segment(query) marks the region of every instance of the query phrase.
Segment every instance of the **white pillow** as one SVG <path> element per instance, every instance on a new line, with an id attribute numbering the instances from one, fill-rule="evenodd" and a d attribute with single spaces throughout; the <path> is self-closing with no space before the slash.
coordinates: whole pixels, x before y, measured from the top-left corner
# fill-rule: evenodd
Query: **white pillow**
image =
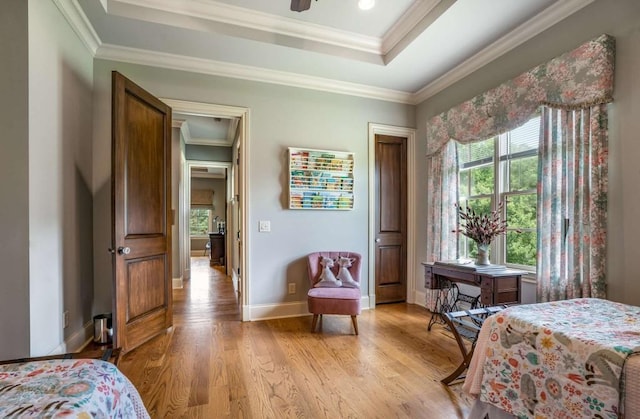
<path id="1" fill-rule="evenodd" d="M 348 268 L 352 266 L 354 259 L 340 256 L 337 261 L 337 262 L 340 267 L 337 277 L 337 280 L 341 281 L 343 287 L 354 288 L 359 288 L 359 283 L 354 280 Z"/>
<path id="2" fill-rule="evenodd" d="M 330 270 L 334 265 L 334 261 L 333 259 L 322 256 L 320 263 L 323 267 L 320 277 L 320 281 L 315 284 L 314 287 L 342 287 L 342 282 L 335 277 L 334 273 Z"/>

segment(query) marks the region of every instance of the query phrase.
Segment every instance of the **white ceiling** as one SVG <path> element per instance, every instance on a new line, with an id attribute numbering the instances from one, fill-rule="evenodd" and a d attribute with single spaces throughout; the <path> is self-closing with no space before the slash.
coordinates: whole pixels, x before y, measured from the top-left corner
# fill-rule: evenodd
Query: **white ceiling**
<path id="1" fill-rule="evenodd" d="M 203 167 L 195 166 L 191 166 L 191 177 L 194 178 L 219 179 L 226 179 L 226 169 L 222 167 L 215 167 L 201 166 Z"/>
<path id="2" fill-rule="evenodd" d="M 53 0 L 97 58 L 107 59 L 294 86 L 413 104 L 421 102 L 585 6 L 594 0 L 377 0 L 374 9 L 367 11 L 358 10 L 357 0 L 315 0 L 306 12 L 289 11 L 290 0 Z"/>
<path id="3" fill-rule="evenodd" d="M 182 137 L 187 144 L 217 146 L 230 147 L 234 141 L 239 121 L 238 118 L 203 116 L 201 115 L 173 112 L 173 126 L 181 130 Z"/>

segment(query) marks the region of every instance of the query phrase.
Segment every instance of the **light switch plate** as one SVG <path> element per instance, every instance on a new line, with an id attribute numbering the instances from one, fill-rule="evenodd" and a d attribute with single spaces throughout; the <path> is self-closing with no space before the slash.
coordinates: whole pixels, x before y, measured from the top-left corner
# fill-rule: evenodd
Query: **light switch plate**
<path id="1" fill-rule="evenodd" d="M 270 221 L 265 221 L 261 220 L 260 222 L 259 220 L 259 232 L 270 232 Z"/>

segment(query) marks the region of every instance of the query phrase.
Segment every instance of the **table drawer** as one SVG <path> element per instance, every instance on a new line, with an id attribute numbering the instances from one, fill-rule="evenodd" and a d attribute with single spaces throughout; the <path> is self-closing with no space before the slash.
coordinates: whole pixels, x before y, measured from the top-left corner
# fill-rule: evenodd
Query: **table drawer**
<path id="1" fill-rule="evenodd" d="M 424 285 L 426 289 L 437 289 L 438 287 L 438 282 L 437 278 L 433 275 L 431 267 L 425 267 L 425 280 Z"/>
<path id="2" fill-rule="evenodd" d="M 494 281 L 492 278 L 486 277 L 482 277 L 481 280 L 480 284 L 480 288 L 484 290 L 493 290 L 494 286 Z"/>

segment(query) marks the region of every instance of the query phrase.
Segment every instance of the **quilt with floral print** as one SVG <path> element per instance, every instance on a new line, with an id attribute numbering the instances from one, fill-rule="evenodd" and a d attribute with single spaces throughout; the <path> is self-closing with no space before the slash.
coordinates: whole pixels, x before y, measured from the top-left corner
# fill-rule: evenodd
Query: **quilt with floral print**
<path id="1" fill-rule="evenodd" d="M 19 418 L 25 417 L 52 418 L 150 418 L 135 387 L 113 364 L 98 360 L 83 359 L 67 360 L 56 359 L 50 360 L 0 365 L 0 417 Z"/>
<path id="2" fill-rule="evenodd" d="M 490 327 L 480 395 L 481 400 L 499 407 L 520 418 L 613 418 L 624 417 L 619 407 L 623 405 L 621 398 L 625 391 L 621 387 L 623 366 L 629 355 L 640 352 L 640 308 L 600 299 L 587 298 L 509 307 L 486 320 L 485 327 Z"/>

